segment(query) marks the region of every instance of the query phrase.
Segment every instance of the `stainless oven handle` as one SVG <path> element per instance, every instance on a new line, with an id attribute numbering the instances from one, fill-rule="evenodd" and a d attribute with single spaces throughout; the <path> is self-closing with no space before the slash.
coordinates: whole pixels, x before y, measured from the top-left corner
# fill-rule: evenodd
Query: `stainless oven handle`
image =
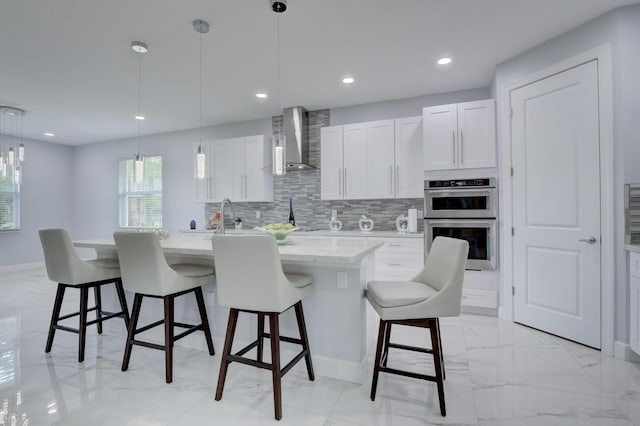
<path id="1" fill-rule="evenodd" d="M 424 191 L 432 198 L 439 198 L 456 196 L 472 194 L 470 195 L 483 195 L 490 196 L 494 195 L 493 189 L 489 190 L 475 189 L 469 188 L 460 189 L 434 190 L 428 191 Z"/>

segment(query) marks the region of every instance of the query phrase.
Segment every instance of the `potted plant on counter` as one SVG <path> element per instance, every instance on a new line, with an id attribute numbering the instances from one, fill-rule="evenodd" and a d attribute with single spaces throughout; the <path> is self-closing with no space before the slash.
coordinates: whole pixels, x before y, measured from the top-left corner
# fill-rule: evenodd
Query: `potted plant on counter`
<path id="1" fill-rule="evenodd" d="M 237 230 L 241 230 L 242 228 L 242 219 L 240 218 L 236 218 L 234 222 L 236 231 Z"/>

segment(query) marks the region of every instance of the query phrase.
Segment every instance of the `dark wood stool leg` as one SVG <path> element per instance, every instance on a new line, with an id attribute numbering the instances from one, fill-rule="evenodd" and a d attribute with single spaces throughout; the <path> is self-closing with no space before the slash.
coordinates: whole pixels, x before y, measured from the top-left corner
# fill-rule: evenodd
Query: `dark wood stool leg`
<path id="1" fill-rule="evenodd" d="M 440 355 L 442 370 L 443 381 L 444 380 L 446 380 L 445 366 L 443 352 L 442 346 L 441 333 L 439 321 L 439 317 L 435 319 L 436 323 L 438 336 L 438 343 Z"/>
<path id="2" fill-rule="evenodd" d="M 263 346 L 264 336 L 264 327 L 265 321 L 263 313 L 258 313 L 257 316 L 257 361 L 262 363 L 263 359 L 263 352 L 264 344 Z"/>
<path id="3" fill-rule="evenodd" d="M 218 402 L 222 397 L 227 372 L 229 363 L 228 357 L 231 353 L 239 312 L 237 309 L 231 308 L 230 310 L 227 329 L 221 362 L 220 363 L 220 368 L 215 399 Z"/>
<path id="4" fill-rule="evenodd" d="M 306 328 L 306 325 L 304 317 L 303 308 L 301 301 L 295 304 L 295 309 L 298 326 L 302 345 L 304 351 L 306 351 L 305 360 L 307 368 L 308 376 L 311 381 L 314 381 L 315 377 L 313 367 Z"/>
<path id="5" fill-rule="evenodd" d="M 386 330 L 387 326 L 387 322 L 381 319 L 380 319 L 376 353 L 374 364 L 373 378 L 370 397 L 373 402 L 375 399 L 376 392 L 379 373 L 381 358 L 385 335 Z"/>
<path id="6" fill-rule="evenodd" d="M 196 287 L 194 290 L 197 303 L 201 319 L 203 330 L 205 337 L 208 349 L 210 355 L 215 355 L 215 352 L 212 339 L 209 323 L 204 300 L 203 292 L 201 287 Z"/>
<path id="7" fill-rule="evenodd" d="M 65 291 L 66 286 L 60 283 L 57 285 L 57 290 L 52 313 L 48 336 L 45 349 L 45 352 L 48 353 L 51 351 L 57 324 L 58 324 L 58 318 L 59 318 Z"/>
<path id="8" fill-rule="evenodd" d="M 121 370 L 125 372 L 128 368 L 129 363 L 134 339 L 143 297 L 141 294 L 136 293 L 134 297 L 133 307 L 132 309 L 131 320 L 128 327 L 128 332 L 123 359 Z"/>
<path id="9" fill-rule="evenodd" d="M 382 360 L 382 366 L 386 368 L 388 360 L 388 355 L 390 339 L 392 324 L 393 323 L 387 323 L 384 340 L 384 342 Z"/>
<path id="10" fill-rule="evenodd" d="M 431 336 L 431 340 L 433 351 L 433 355 L 435 367 L 435 372 L 440 408 L 441 415 L 446 417 L 446 409 L 444 395 L 444 389 L 442 369 L 441 363 L 442 364 L 439 344 L 438 339 L 438 329 L 436 319 L 429 319 L 428 322 Z"/>
<path id="11" fill-rule="evenodd" d="M 172 383 L 172 363 L 173 357 L 174 335 L 174 295 L 169 295 L 164 297 L 164 318 L 165 340 L 165 361 L 166 383 Z"/>
<path id="12" fill-rule="evenodd" d="M 123 315 L 123 319 L 124 319 L 127 330 L 128 330 L 130 321 L 126 298 L 121 279 L 119 279 L 114 282 L 115 284 L 116 291 L 119 301 Z"/>
<path id="13" fill-rule="evenodd" d="M 78 327 L 79 335 L 78 362 L 83 362 L 86 342 L 87 315 L 88 295 L 89 287 L 83 286 L 80 289 L 80 300 L 79 323 L 79 329 Z"/>
<path id="14" fill-rule="evenodd" d="M 102 314 L 101 295 L 100 285 L 95 285 L 94 288 L 94 294 L 96 310 L 95 309 L 96 315 L 96 319 L 99 320 L 102 318 Z M 97 330 L 98 334 L 102 334 L 103 329 L 102 325 L 102 321 L 98 321 L 97 324 Z"/>
<path id="15" fill-rule="evenodd" d="M 281 377 L 280 360 L 280 347 L 279 324 L 279 313 L 269 313 L 270 327 L 270 332 L 272 365 L 271 363 L 274 398 L 274 403 L 275 419 L 279 421 L 282 417 Z"/>

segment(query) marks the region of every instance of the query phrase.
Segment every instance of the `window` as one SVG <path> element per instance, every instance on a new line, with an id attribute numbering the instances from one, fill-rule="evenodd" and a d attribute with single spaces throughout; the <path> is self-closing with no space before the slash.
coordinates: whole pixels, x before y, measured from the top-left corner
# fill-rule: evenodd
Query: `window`
<path id="1" fill-rule="evenodd" d="M 136 183 L 134 179 L 134 159 L 122 159 L 119 163 L 119 225 L 123 228 L 162 228 L 163 224 L 162 217 L 162 156 L 149 156 L 144 158 L 144 173 L 142 182 Z"/>
<path id="2" fill-rule="evenodd" d="M 7 165 L 7 170 L 6 177 L 0 177 L 0 231 L 18 230 L 20 226 L 19 221 L 20 184 L 15 184 L 13 179 L 14 173 L 11 167 Z"/>

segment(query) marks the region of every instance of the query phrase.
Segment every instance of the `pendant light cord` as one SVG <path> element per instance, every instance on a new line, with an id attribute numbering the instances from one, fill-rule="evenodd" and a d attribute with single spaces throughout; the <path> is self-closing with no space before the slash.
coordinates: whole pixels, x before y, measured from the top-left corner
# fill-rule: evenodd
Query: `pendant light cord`
<path id="1" fill-rule="evenodd" d="M 141 117 L 141 57 L 140 59 L 141 53 L 139 52 L 137 53 L 138 59 L 138 117 Z M 137 118 L 138 126 L 138 157 L 141 153 L 141 120 Z"/>
<path id="2" fill-rule="evenodd" d="M 277 83 L 278 99 L 278 103 L 281 111 L 282 109 L 282 97 L 280 83 L 280 25 L 279 18 L 280 14 L 277 12 L 277 37 L 276 35 L 277 41 Z"/>
<path id="3" fill-rule="evenodd" d="M 199 94 L 200 98 L 199 103 L 199 143 L 201 148 L 202 140 L 202 113 L 203 107 L 202 84 L 202 32 L 199 32 L 199 88 L 200 92 Z"/>

